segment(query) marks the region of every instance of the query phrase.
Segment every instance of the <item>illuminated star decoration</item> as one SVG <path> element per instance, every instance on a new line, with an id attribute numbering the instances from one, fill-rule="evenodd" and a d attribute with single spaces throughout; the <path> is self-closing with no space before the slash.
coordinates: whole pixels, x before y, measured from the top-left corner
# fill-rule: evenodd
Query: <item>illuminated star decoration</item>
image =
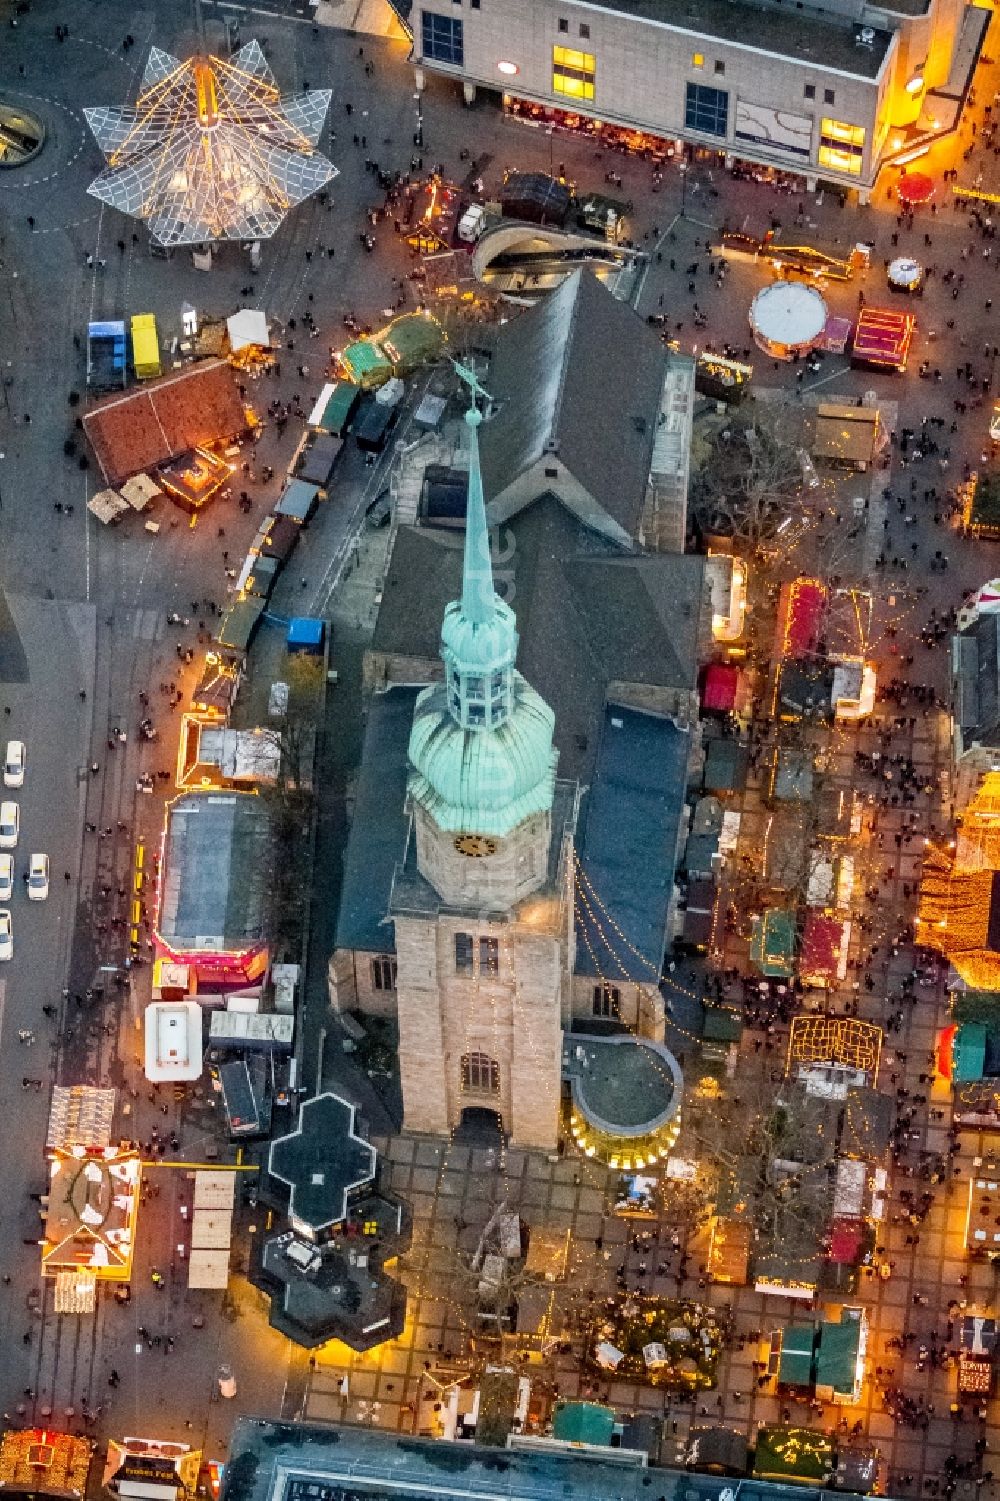
<path id="1" fill-rule="evenodd" d="M 258 42 L 252 40 L 228 60 L 198 55 L 183 62 L 157 48 L 151 50 L 135 106 L 87 108 L 84 113 L 108 164 L 87 190 L 90 195 L 128 215 L 145 221 L 154 240 L 164 246 L 269 238 L 277 229 L 289 209 L 326 186 L 337 170 L 316 148 L 331 97 L 331 90 L 311 91 L 283 98 Z"/>

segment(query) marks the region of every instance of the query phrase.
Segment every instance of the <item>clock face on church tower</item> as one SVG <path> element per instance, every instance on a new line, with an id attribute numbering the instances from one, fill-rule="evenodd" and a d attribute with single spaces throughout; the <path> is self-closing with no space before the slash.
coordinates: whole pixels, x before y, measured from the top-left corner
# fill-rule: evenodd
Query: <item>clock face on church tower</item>
<path id="1" fill-rule="evenodd" d="M 497 841 L 487 836 L 473 833 L 467 833 L 456 836 L 454 840 L 454 848 L 458 854 L 471 858 L 483 858 L 493 855 L 497 848 Z"/>

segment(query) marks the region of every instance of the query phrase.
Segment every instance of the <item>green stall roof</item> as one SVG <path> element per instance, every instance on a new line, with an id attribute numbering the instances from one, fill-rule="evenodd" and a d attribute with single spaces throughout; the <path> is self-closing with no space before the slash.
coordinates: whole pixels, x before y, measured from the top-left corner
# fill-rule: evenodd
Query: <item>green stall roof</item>
<path id="1" fill-rule="evenodd" d="M 750 953 L 751 961 L 766 977 L 785 978 L 792 976 L 795 941 L 795 921 L 793 912 L 785 909 L 768 909 L 762 916 L 755 919 L 753 924 Z"/>
<path id="2" fill-rule="evenodd" d="M 561 1403 L 556 1406 L 553 1418 L 553 1437 L 560 1441 L 609 1447 L 615 1423 L 614 1411 L 600 1404 L 582 1401 Z"/>

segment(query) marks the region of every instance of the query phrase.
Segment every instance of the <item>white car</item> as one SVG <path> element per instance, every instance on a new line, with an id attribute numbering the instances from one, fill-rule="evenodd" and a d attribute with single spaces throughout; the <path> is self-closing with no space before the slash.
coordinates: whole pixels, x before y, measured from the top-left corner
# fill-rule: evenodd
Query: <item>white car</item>
<path id="1" fill-rule="evenodd" d="M 6 909 L 0 909 L 0 961 L 10 961 L 13 955 L 12 924 L 10 911 Z"/>
<path id="2" fill-rule="evenodd" d="M 0 804 L 0 849 L 12 849 L 16 847 L 19 835 L 19 805 L 13 801 L 5 801 Z"/>
<path id="3" fill-rule="evenodd" d="M 46 899 L 49 893 L 49 857 L 43 853 L 36 853 L 31 855 L 27 882 L 27 892 L 30 901 L 41 901 Z"/>
<path id="4" fill-rule="evenodd" d="M 12 900 L 13 892 L 14 863 L 13 856 L 8 853 L 0 854 L 0 902 L 8 902 Z"/>
<path id="5" fill-rule="evenodd" d="M 19 788 L 24 784 L 25 765 L 25 746 L 23 741 L 12 740 L 7 743 L 4 761 L 3 780 L 5 786 Z"/>

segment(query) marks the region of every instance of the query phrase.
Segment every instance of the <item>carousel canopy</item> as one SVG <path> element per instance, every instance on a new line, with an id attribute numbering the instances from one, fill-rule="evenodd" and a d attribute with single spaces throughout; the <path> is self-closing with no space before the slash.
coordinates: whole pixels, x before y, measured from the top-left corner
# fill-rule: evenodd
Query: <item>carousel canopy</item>
<path id="1" fill-rule="evenodd" d="M 754 332 L 769 343 L 790 347 L 805 346 L 816 340 L 821 334 L 827 322 L 828 311 L 825 301 L 816 289 L 803 283 L 778 280 L 758 292 L 752 303 L 750 317 Z"/>
<path id="2" fill-rule="evenodd" d="M 920 283 L 923 277 L 923 268 L 917 261 L 909 257 L 898 257 L 891 261 L 888 267 L 888 278 L 891 284 L 907 289 L 915 287 Z"/>
<path id="3" fill-rule="evenodd" d="M 290 208 L 324 187 L 337 171 L 316 148 L 332 93 L 325 89 L 282 98 L 259 44 L 252 40 L 228 60 L 198 55 L 183 62 L 154 47 L 150 53 L 136 105 L 85 109 L 88 123 L 108 162 L 88 190 L 91 195 L 124 213 L 146 221 L 154 239 L 164 246 L 271 237 Z"/>

